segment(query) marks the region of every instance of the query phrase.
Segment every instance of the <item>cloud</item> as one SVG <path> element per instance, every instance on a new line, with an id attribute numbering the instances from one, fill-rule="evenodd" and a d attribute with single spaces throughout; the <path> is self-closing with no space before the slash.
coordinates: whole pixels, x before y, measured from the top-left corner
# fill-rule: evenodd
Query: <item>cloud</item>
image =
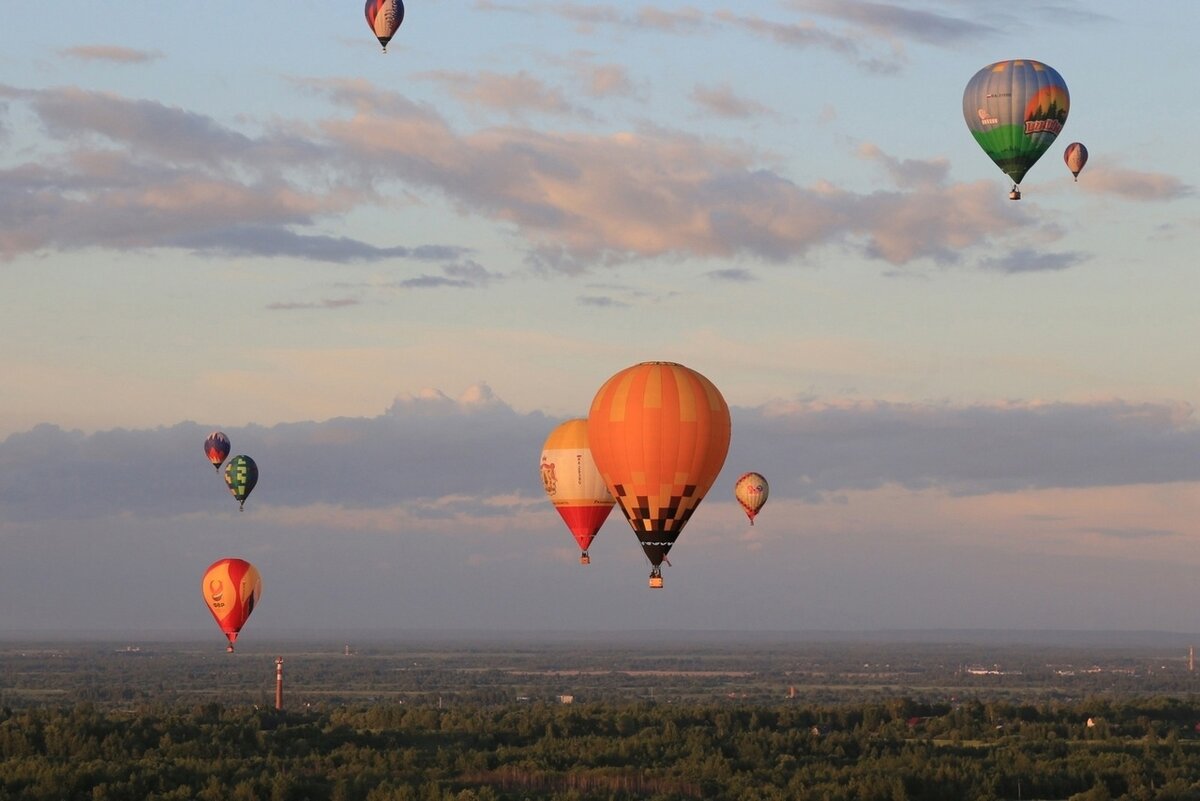
<path id="1" fill-rule="evenodd" d="M 586 295 L 578 297 L 578 304 L 598 308 L 624 308 L 629 306 L 629 303 L 610 296 L 598 295 Z"/>
<path id="2" fill-rule="evenodd" d="M 326 174 L 325 166 L 338 166 L 336 154 L 312 138 L 272 131 L 254 135 L 234 130 L 202 115 L 150 101 L 140 101 L 76 89 L 23 90 L 0 86 L 0 95 L 30 108 L 45 127 L 44 150 L 36 159 L 0 171 L 0 260 L 39 250 L 72 250 L 90 247 L 125 248 L 176 248 L 218 256 L 281 256 L 338 262 L 427 257 L 428 252 L 458 253 L 462 250 L 427 245 L 382 247 L 341 237 L 299 233 L 291 228 L 311 226 L 320 218 L 380 200 L 355 172 L 355 165 L 341 165 L 340 178 L 325 186 L 300 180 L 308 168 Z"/>
<path id="3" fill-rule="evenodd" d="M 913 490 L 935 487 L 956 494 L 1011 493 L 1030 489 L 1098 487 L 1200 480 L 1200 463 L 1193 457 L 1200 445 L 1200 433 L 1188 405 L 1130 404 L 1118 400 L 1088 404 L 1050 403 L 1001 403 L 966 406 L 872 402 L 835 403 L 803 400 L 742 411 L 735 421 L 735 447 L 757 456 L 759 473 L 788 477 L 778 491 L 772 478 L 772 496 L 782 493 L 822 499 L 829 494 L 894 485 Z"/>
<path id="4" fill-rule="evenodd" d="M 726 268 L 710 271 L 706 275 L 714 280 L 741 283 L 748 283 L 756 280 L 755 276 L 748 270 L 744 268 Z"/>
<path id="5" fill-rule="evenodd" d="M 986 270 L 1012 274 L 1017 273 L 1058 271 L 1067 269 L 1088 260 L 1088 255 L 1080 252 L 1041 252 L 1028 248 L 1018 248 L 1003 256 L 983 258 L 979 265 Z"/>
<path id="6" fill-rule="evenodd" d="M 1032 2 L 1019 9 L 1014 7 L 1015 14 L 996 14 L 1005 30 L 1012 31 L 1024 30 L 1028 28 L 1030 18 L 1050 24 L 1061 24 L 1067 19 L 1072 26 L 1088 25 L 1116 21 L 1115 17 L 1097 12 L 1093 4 L 1076 0 L 1043 0 L 1039 2 Z"/>
<path id="7" fill-rule="evenodd" d="M 392 286 L 414 289 L 449 287 L 456 288 L 474 288 L 485 287 L 494 281 L 503 278 L 500 274 L 489 271 L 473 261 L 442 266 L 442 276 L 427 274 L 395 282 Z"/>
<path id="8" fill-rule="evenodd" d="M 156 156 L 176 164 L 203 164 L 211 166 L 235 163 L 251 169 L 257 162 L 275 167 L 279 162 L 292 163 L 328 158 L 330 154 L 311 140 L 283 132 L 257 137 L 231 129 L 204 115 L 149 100 L 135 100 L 108 93 L 68 87 L 45 90 L 17 91 L 16 95 L 30 104 L 49 134 L 62 139 L 80 141 L 91 136 L 128 148 L 132 154 Z"/>
<path id="9" fill-rule="evenodd" d="M 630 12 L 628 7 L 609 4 L 561 2 L 500 3 L 493 0 L 477 0 L 475 8 L 481 11 L 516 13 L 539 16 L 554 15 L 574 23 L 579 31 L 589 33 L 600 27 L 617 27 L 632 30 L 652 29 L 669 33 L 690 33 L 703 26 L 705 17 L 703 12 L 691 7 L 672 9 L 663 9 L 651 6 L 643 6 L 635 12 Z"/>
<path id="10" fill-rule="evenodd" d="M 164 55 L 158 51 L 152 51 L 138 50 L 126 47 L 106 45 L 81 45 L 59 50 L 61 54 L 67 57 L 85 61 L 104 61 L 122 64 L 139 64 L 161 59 Z"/>
<path id="11" fill-rule="evenodd" d="M 1200 433 L 1189 407 L 1113 401 L 1089 404 L 996 403 L 967 406 L 802 400 L 733 410 L 734 438 L 720 485 L 730 484 L 752 453 L 755 468 L 772 482 L 772 499 L 827 501 L 841 494 L 895 487 L 914 492 L 933 489 L 960 496 L 1065 488 L 1107 487 L 1200 481 Z M 519 413 L 480 382 L 454 397 L 433 389 L 399 397 L 379 416 L 224 429 L 237 452 L 251 455 L 260 465 L 260 483 L 247 505 L 277 508 L 327 504 L 347 509 L 382 509 L 449 496 L 537 498 L 536 453 L 557 420 L 541 411 Z M 230 501 L 222 484 L 211 475 L 199 447 L 213 425 L 186 422 L 163 428 L 82 433 L 44 424 L 0 441 L 0 522 L 137 515 L 172 516 L 206 512 Z"/>
<path id="12" fill-rule="evenodd" d="M 1082 174 L 1078 185 L 1084 192 L 1091 193 L 1115 195 L 1124 199 L 1136 201 L 1169 201 L 1191 196 L 1196 190 L 1175 176 L 1162 173 L 1148 172 L 1125 169 L 1113 166 L 1098 166 Z"/>
<path id="13" fill-rule="evenodd" d="M 866 153 L 907 185 L 893 191 L 852 192 L 824 182 L 802 187 L 762 164 L 763 154 L 740 145 L 654 127 L 631 131 L 545 131 L 503 126 L 459 134 L 435 109 L 360 81 L 297 81 L 335 104 L 336 114 L 307 127 L 299 124 L 248 134 L 187 110 L 75 90 L 0 90 L 38 113 L 50 137 L 40 158 L 0 171 L 0 259 L 34 251 L 86 248 L 180 248 L 201 254 L 300 258 L 340 263 L 414 257 L 433 246 L 370 243 L 312 232 L 325 220 L 387 201 L 377 187 L 400 184 L 418 194 L 439 193 L 460 210 L 514 229 L 524 241 L 529 261 L 539 269 L 580 272 L 602 265 L 662 257 L 751 258 L 779 262 L 801 258 L 817 247 L 848 247 L 895 266 L 925 259 L 944 264 L 962 263 L 967 250 L 1003 241 L 1051 240 L 1061 234 L 1019 204 L 1007 203 L 990 182 L 947 184 L 941 160 L 896 160 L 871 145 Z M 414 285 L 478 285 L 484 274 L 423 275 Z"/>
<path id="14" fill-rule="evenodd" d="M 911 40 L 940 47 L 949 47 L 965 42 L 973 42 L 1003 33 L 999 28 L 976 21 L 977 16 L 967 19 L 890 3 L 866 2 L 859 0 L 792 0 L 789 4 L 792 8 L 842 20 L 877 35 Z"/>
<path id="15" fill-rule="evenodd" d="M 625 97 L 632 95 L 634 90 L 633 84 L 624 66 L 616 64 L 607 64 L 603 65 L 582 65 L 577 68 L 585 84 L 585 93 L 594 98 L 603 98 L 620 96 Z"/>
<path id="16" fill-rule="evenodd" d="M 697 35 L 716 25 L 731 26 L 785 47 L 825 49 L 871 71 L 894 72 L 903 62 L 898 43 L 903 38 L 933 44 L 953 44 L 973 34 L 991 34 L 995 30 L 988 26 L 930 12 L 909 10 L 886 4 L 861 3 L 842 10 L 834 3 L 792 3 L 793 8 L 849 23 L 848 32 L 843 33 L 817 24 L 810 19 L 794 22 L 725 11 L 707 12 L 691 7 L 669 9 L 645 5 L 636 11 L 616 4 L 557 2 L 503 3 L 483 1 L 475 5 L 480 10 L 541 16 L 554 15 L 573 23 L 579 32 L 590 34 L 603 27 L 638 33 L 649 31 L 672 35 Z M 881 40 L 888 45 L 882 54 L 875 53 Z"/>
<path id="17" fill-rule="evenodd" d="M 925 160 L 917 159 L 898 159 L 886 153 L 876 145 L 864 142 L 859 148 L 858 153 L 862 158 L 880 163 L 896 185 L 905 186 L 938 187 L 945 184 L 949 174 L 949 159 L 942 158 Z"/>
<path id="18" fill-rule="evenodd" d="M 690 95 L 693 102 L 717 116 L 734 119 L 744 119 L 773 113 L 770 108 L 756 101 L 741 97 L 734 92 L 730 85 L 727 84 L 713 87 L 696 86 Z"/>
<path id="19" fill-rule="evenodd" d="M 143 167 L 111 154 L 89 154 L 73 160 L 78 170 L 69 165 L 25 166 L 0 172 L 0 257 L 10 259 L 22 253 L 46 249 L 71 250 L 89 247 L 122 248 L 146 248 L 171 246 L 180 241 L 201 242 L 206 233 L 216 230 L 239 231 L 245 219 L 278 226 L 311 224 L 316 214 L 332 209 L 326 198 L 272 182 L 247 184 L 184 170 Z M 123 163 L 120 172 L 109 169 Z"/>
<path id="20" fill-rule="evenodd" d="M 662 9 L 644 5 L 637 13 L 635 20 L 636 28 L 650 28 L 671 33 L 688 33 L 696 31 L 704 26 L 704 14 L 700 10 L 690 7 L 684 7 L 676 9 Z"/>
<path id="21" fill-rule="evenodd" d="M 897 69 L 899 64 L 892 62 L 881 62 L 863 55 L 859 41 L 852 37 L 821 28 L 810 22 L 795 23 L 770 20 L 754 15 L 744 15 L 720 10 L 713 15 L 720 21 L 781 45 L 800 49 L 819 48 L 847 58 L 865 68 L 877 71 L 891 72 Z"/>
<path id="22" fill-rule="evenodd" d="M 561 419 L 538 412 L 517 412 L 480 382 L 456 396 L 432 389 L 398 397 L 381 415 L 226 429 L 237 452 L 256 458 L 261 477 L 242 514 L 200 449 L 212 422 L 86 433 L 42 425 L 0 440 L 0 611 L 0 629 L 198 628 L 220 639 L 192 588 L 205 564 L 234 553 L 260 566 L 269 587 L 249 637 L 278 635 L 281 626 L 454 627 L 568 628 L 605 603 L 604 629 L 644 622 L 645 560 L 618 511 L 609 519 L 586 570 L 571 564 L 571 538 L 543 495 L 535 464 L 546 435 Z M 668 580 L 677 608 L 665 611 L 676 626 L 777 628 L 935 625 L 1017 625 L 1038 609 L 1092 627 L 1145 624 L 1138 587 L 1180 583 L 1194 570 L 1195 486 L 1200 437 L 1189 407 L 1164 404 L 918 404 L 801 400 L 733 410 L 733 443 L 725 468 L 689 527 Z M 748 539 L 745 518 L 728 493 L 735 476 L 751 467 L 771 480 L 771 500 Z M 1115 588 L 1103 607 L 1068 608 L 1088 585 Z M 137 584 L 140 593 L 97 606 L 93 600 L 107 588 Z M 19 602 L 37 592 L 51 574 L 57 590 L 32 607 Z M 316 587 L 338 587 L 319 604 L 306 603 Z M 743 605 L 748 581 L 758 589 L 755 604 Z"/>
<path id="23" fill-rule="evenodd" d="M 269 304 L 265 307 L 269 310 L 280 310 L 284 311 L 318 309 L 338 309 L 356 305 L 362 301 L 352 298 L 336 298 L 332 299 L 326 299 L 316 302 L 279 302 Z"/>
<path id="24" fill-rule="evenodd" d="M 470 105 L 499 110 L 516 116 L 529 111 L 554 114 L 579 113 L 567 101 L 561 92 L 548 86 L 540 80 L 523 71 L 508 75 L 489 72 L 471 74 L 460 72 L 437 71 L 422 73 L 420 77 L 442 84 L 459 100 Z"/>
<path id="25" fill-rule="evenodd" d="M 367 262 L 395 259 L 408 259 L 426 261 L 457 258 L 468 252 L 465 248 L 437 245 L 379 247 L 350 238 L 300 234 L 285 229 L 262 226 L 236 225 L 230 227 L 182 234 L 162 241 L 161 245 L 186 249 L 199 253 L 232 257 L 249 256 L 272 257 L 287 257 L 334 263 Z"/>
<path id="26" fill-rule="evenodd" d="M 360 161 L 370 162 L 381 175 L 440 190 L 462 207 L 520 228 L 539 262 L 554 269 L 579 270 L 591 264 L 663 256 L 729 257 L 747 255 L 773 261 L 789 260 L 823 245 L 850 245 L 895 265 L 925 258 L 954 264 L 968 248 L 1022 228 L 1048 230 L 1033 216 L 998 196 L 990 182 L 858 194 L 823 183 L 804 188 L 755 163 L 755 152 L 679 132 L 657 129 L 601 134 L 494 128 L 459 136 L 437 112 L 361 84 L 336 83 L 319 86 L 338 104 L 354 109 L 353 117 L 325 122 L 327 137 Z"/>
<path id="27" fill-rule="evenodd" d="M 386 412 L 374 418 L 340 418 L 319 422 L 225 428 L 234 452 L 252 455 L 260 468 L 260 482 L 246 506 L 288 506 L 327 503 L 348 507 L 385 507 L 407 500 L 459 494 L 487 496 L 536 491 L 536 454 L 554 421 L 540 412 L 518 414 L 481 383 L 452 398 L 436 390 L 398 398 Z M 213 426 L 186 421 L 168 428 L 108 431 L 86 434 L 45 424 L 10 436 L 0 444 L 0 521 L 118 516 L 122 514 L 172 516 L 218 509 L 229 499 L 227 491 L 205 463 L 200 445 Z"/>
<path id="28" fill-rule="evenodd" d="M 558 2 L 556 3 L 534 4 L 535 13 L 553 13 L 575 23 L 578 31 L 585 32 L 590 32 L 600 25 L 628 25 L 628 18 L 615 6 L 588 3 Z"/>

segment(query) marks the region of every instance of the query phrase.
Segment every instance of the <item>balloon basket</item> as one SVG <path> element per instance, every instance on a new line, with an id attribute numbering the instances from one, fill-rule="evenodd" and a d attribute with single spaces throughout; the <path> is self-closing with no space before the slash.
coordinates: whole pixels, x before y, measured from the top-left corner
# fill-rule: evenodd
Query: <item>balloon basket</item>
<path id="1" fill-rule="evenodd" d="M 587 565 L 591 563 L 590 556 L 585 552 L 581 554 L 579 561 L 581 565 Z"/>
<path id="2" fill-rule="evenodd" d="M 653 589 L 663 589 L 663 580 L 661 576 L 651 576 L 648 583 L 649 587 Z"/>

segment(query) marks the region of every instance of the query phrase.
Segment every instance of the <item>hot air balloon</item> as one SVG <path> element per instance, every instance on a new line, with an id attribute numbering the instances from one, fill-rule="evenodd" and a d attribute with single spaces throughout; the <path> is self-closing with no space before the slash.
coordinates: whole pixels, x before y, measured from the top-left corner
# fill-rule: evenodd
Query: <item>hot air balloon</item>
<path id="1" fill-rule="evenodd" d="M 234 652 L 234 644 L 240 631 L 258 603 L 262 590 L 261 575 L 251 563 L 238 558 L 224 558 L 216 561 L 206 570 L 202 579 L 202 593 L 210 612 L 229 641 L 227 652 Z"/>
<path id="2" fill-rule="evenodd" d="M 222 431 L 214 431 L 209 434 L 204 443 L 204 450 L 207 457 L 212 464 L 215 470 L 219 470 L 221 465 L 229 454 L 231 446 L 229 438 Z"/>
<path id="3" fill-rule="evenodd" d="M 258 469 L 253 459 L 244 455 L 239 455 L 232 458 L 227 465 L 225 471 L 225 481 L 235 499 L 239 501 L 239 511 L 243 510 L 245 501 L 256 485 L 258 478 Z"/>
<path id="4" fill-rule="evenodd" d="M 1082 143 L 1074 142 L 1068 145 L 1064 153 L 1064 161 L 1076 180 L 1076 182 L 1079 174 L 1087 163 L 1088 155 L 1087 149 Z"/>
<path id="5" fill-rule="evenodd" d="M 623 511 L 652 566 L 650 587 L 662 588 L 661 564 L 721 469 L 729 447 L 731 428 L 729 409 L 719 390 L 703 375 L 680 364 L 665 362 L 645 362 L 625 369 L 612 376 L 595 395 L 588 417 L 588 440 L 595 462 L 608 488 Z"/>
<path id="6" fill-rule="evenodd" d="M 395 34 L 403 21 L 405 12 L 402 0 L 367 0 L 365 6 L 365 13 L 367 24 L 378 39 L 385 54 L 387 45 Z"/>
<path id="7" fill-rule="evenodd" d="M 769 492 L 769 486 L 767 480 L 761 474 L 754 472 L 747 472 L 740 476 L 734 484 L 734 494 L 735 498 L 743 508 L 753 526 L 755 517 L 767 500 Z"/>
<path id="8" fill-rule="evenodd" d="M 1070 103 L 1067 86 L 1057 71 L 1042 62 L 1026 59 L 997 62 L 982 69 L 967 84 L 963 97 L 963 112 L 968 128 L 982 149 L 1013 182 L 1010 198 L 1018 201 L 1021 195 L 1019 185 L 1026 173 L 1055 140 L 1067 119 Z"/>
<path id="9" fill-rule="evenodd" d="M 581 550 L 580 564 L 590 564 L 588 549 L 596 534 L 607 518 L 615 502 L 596 466 L 588 446 L 587 419 L 580 418 L 566 421 L 554 429 L 547 438 L 543 446 L 540 469 L 544 488 L 551 501 L 573 535 Z"/>

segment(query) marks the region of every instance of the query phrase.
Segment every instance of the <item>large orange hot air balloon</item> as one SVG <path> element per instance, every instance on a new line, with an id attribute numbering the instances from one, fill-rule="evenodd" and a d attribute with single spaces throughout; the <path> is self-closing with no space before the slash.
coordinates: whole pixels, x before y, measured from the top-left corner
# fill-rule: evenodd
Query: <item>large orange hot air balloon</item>
<path id="1" fill-rule="evenodd" d="M 753 526 L 755 517 L 767 500 L 769 492 L 769 485 L 764 476 L 755 472 L 748 472 L 739 477 L 735 483 L 734 490 L 735 498 L 743 508 Z"/>
<path id="2" fill-rule="evenodd" d="M 662 588 L 661 564 L 719 472 L 729 448 L 731 428 L 729 409 L 719 390 L 703 375 L 680 364 L 648 361 L 622 370 L 608 380 L 595 395 L 588 418 L 588 439 L 596 464 L 613 496 L 621 507 L 651 563 L 650 587 Z"/>
<path id="3" fill-rule="evenodd" d="M 545 491 L 573 535 L 581 550 L 580 564 L 590 564 L 588 549 L 596 534 L 607 518 L 615 502 L 594 462 L 588 443 L 587 419 L 579 418 L 566 421 L 553 430 L 544 442 L 540 468 Z"/>
<path id="4" fill-rule="evenodd" d="M 261 578 L 256 568 L 247 561 L 236 558 L 224 558 L 216 561 L 206 571 L 202 580 L 202 593 L 212 615 L 229 641 L 227 651 L 232 652 L 239 633 L 256 606 L 262 590 Z"/>

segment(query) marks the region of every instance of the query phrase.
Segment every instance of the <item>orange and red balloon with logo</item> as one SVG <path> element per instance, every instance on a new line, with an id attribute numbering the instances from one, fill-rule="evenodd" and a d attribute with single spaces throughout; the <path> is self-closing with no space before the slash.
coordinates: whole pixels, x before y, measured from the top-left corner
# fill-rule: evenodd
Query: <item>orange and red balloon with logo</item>
<path id="1" fill-rule="evenodd" d="M 232 652 L 239 633 L 256 606 L 261 595 L 262 585 L 260 574 L 252 564 L 239 558 L 224 558 L 216 561 L 206 570 L 202 579 L 202 592 L 209 610 L 229 642 L 227 650 Z"/>

